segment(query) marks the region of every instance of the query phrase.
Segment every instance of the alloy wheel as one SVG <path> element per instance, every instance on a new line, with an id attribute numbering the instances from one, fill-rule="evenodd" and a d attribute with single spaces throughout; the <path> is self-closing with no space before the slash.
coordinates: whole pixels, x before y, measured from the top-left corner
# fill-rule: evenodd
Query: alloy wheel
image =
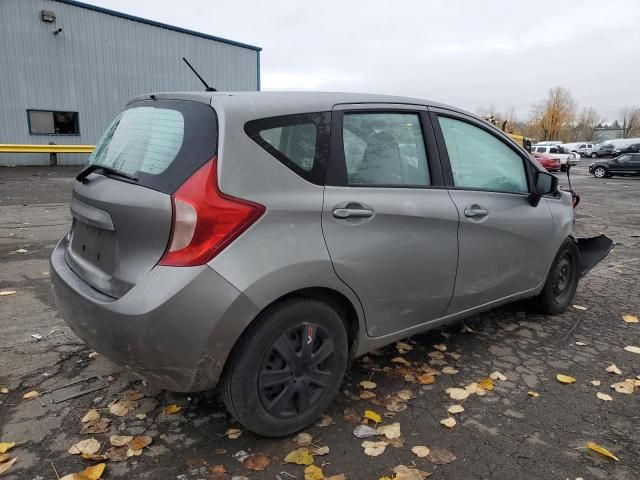
<path id="1" fill-rule="evenodd" d="M 602 167 L 596 167 L 594 170 L 594 176 L 598 178 L 603 178 L 606 174 L 606 170 Z"/>
<path id="2" fill-rule="evenodd" d="M 258 376 L 258 387 L 260 401 L 267 412 L 277 418 L 291 418 L 304 413 L 323 397 L 324 392 L 332 387 L 337 368 L 335 349 L 333 342 L 325 330 L 317 325 L 309 323 L 303 323 L 289 330 L 276 339 L 265 355 Z"/>

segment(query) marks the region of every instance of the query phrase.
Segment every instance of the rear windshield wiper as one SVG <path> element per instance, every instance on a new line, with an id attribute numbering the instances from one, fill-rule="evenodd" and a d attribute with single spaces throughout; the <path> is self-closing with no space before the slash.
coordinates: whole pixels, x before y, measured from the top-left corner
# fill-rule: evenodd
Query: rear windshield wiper
<path id="1" fill-rule="evenodd" d="M 88 175 L 98 170 L 108 175 L 121 177 L 138 183 L 138 178 L 133 176 L 106 166 L 96 164 L 92 164 L 79 173 L 76 180 L 86 184 Z"/>

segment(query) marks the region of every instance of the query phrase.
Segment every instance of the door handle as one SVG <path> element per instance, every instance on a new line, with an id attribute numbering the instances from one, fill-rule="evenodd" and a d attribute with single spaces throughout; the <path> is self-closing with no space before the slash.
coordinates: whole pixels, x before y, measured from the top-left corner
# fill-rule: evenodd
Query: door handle
<path id="1" fill-rule="evenodd" d="M 489 212 L 487 209 L 478 206 L 474 206 L 465 209 L 464 212 L 465 216 L 469 218 L 481 218 L 487 216 Z"/>
<path id="2" fill-rule="evenodd" d="M 368 218 L 374 216 L 374 211 L 369 209 L 361 208 L 337 208 L 333 210 L 333 216 L 338 219 L 355 218 Z"/>

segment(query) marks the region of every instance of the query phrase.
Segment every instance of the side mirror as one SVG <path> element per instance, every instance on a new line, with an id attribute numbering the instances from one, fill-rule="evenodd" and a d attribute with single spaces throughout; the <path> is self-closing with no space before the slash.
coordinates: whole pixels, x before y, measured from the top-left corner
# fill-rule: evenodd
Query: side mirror
<path id="1" fill-rule="evenodd" d="M 544 195 L 551 194 L 557 191 L 558 185 L 558 178 L 551 174 L 546 172 L 537 171 L 534 175 L 533 189 L 529 197 L 530 204 L 535 207 L 538 205 L 540 200 Z"/>

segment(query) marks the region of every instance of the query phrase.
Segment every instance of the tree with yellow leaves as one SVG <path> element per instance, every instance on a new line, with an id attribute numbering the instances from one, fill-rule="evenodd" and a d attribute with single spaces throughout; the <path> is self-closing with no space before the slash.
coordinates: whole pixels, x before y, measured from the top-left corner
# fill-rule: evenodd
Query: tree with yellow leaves
<path id="1" fill-rule="evenodd" d="M 532 122 L 537 131 L 539 137 L 543 140 L 557 140 L 560 136 L 561 132 L 569 128 L 574 120 L 576 108 L 576 103 L 571 94 L 566 88 L 560 87 L 550 89 L 545 99 L 533 105 L 531 116 Z"/>

